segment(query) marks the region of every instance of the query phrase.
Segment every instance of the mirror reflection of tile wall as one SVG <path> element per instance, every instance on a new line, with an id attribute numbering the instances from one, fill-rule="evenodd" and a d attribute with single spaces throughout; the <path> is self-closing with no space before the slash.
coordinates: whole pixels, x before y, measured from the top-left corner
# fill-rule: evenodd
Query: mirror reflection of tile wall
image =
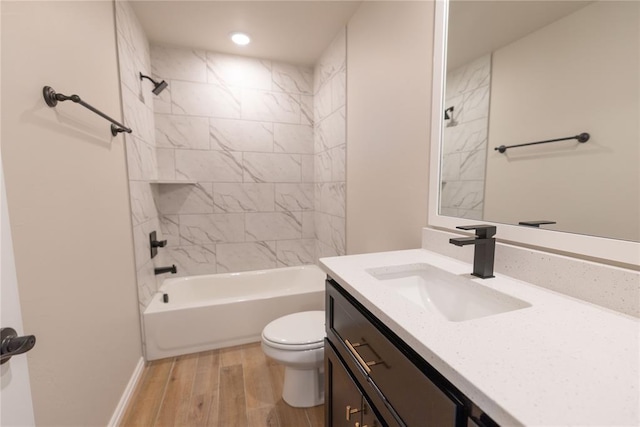
<path id="1" fill-rule="evenodd" d="M 451 119 L 445 119 L 441 168 L 442 172 L 440 214 L 457 217 L 482 220 L 483 214 L 486 153 L 487 145 L 491 68 L 491 55 L 487 54 L 467 64 L 447 72 L 445 100 L 445 110 L 453 106 L 453 111 L 449 113 Z"/>

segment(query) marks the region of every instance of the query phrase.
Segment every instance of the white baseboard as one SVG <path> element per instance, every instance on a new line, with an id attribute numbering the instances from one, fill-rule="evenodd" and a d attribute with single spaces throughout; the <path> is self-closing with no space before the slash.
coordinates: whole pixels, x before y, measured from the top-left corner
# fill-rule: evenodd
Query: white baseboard
<path id="1" fill-rule="evenodd" d="M 108 427 L 117 427 L 121 421 L 128 404 L 139 381 L 144 371 L 145 363 L 143 358 L 141 357 L 130 379 L 112 416 L 108 424 Z"/>

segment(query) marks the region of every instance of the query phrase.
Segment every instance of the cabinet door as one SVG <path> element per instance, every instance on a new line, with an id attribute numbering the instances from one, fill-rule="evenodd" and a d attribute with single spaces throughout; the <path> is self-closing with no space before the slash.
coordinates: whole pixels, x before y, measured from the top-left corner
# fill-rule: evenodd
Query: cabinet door
<path id="1" fill-rule="evenodd" d="M 325 417 L 327 425 L 333 427 L 350 427 L 361 426 L 362 405 L 363 401 L 361 393 L 352 380 L 329 343 L 325 340 Z"/>

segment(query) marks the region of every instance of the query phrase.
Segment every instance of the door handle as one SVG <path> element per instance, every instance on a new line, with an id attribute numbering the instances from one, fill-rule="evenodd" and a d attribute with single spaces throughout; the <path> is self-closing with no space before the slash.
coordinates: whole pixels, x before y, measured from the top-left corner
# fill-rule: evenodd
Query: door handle
<path id="1" fill-rule="evenodd" d="M 36 340 L 35 335 L 18 336 L 16 331 L 12 328 L 0 328 L 0 364 L 3 364 L 9 361 L 12 356 L 18 355 L 26 352 L 30 350 L 35 346 Z"/>

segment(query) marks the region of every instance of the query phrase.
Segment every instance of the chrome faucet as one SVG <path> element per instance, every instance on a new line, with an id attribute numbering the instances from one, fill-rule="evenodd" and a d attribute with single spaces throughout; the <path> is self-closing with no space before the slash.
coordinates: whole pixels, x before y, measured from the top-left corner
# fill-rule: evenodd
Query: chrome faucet
<path id="1" fill-rule="evenodd" d="M 466 230 L 475 230 L 476 237 L 452 238 L 448 241 L 456 246 L 475 245 L 474 252 L 474 263 L 472 275 L 485 279 L 494 277 L 493 273 L 495 253 L 495 238 L 493 238 L 497 230 L 495 226 L 480 224 L 482 225 L 459 226 L 455 228 Z"/>

